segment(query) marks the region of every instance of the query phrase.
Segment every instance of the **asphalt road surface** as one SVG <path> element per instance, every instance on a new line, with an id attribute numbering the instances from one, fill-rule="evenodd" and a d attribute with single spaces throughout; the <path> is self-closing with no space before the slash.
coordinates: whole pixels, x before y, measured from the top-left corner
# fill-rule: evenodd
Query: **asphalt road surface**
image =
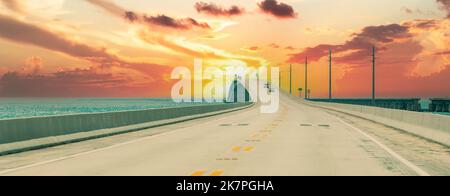
<path id="1" fill-rule="evenodd" d="M 362 119 L 305 105 L 300 100 L 281 94 L 281 104 L 279 112 L 272 114 L 261 114 L 257 106 L 237 112 L 136 132 L 45 149 L 0 157 L 0 175 L 141 175 L 224 176 L 255 176 L 340 175 L 449 175 L 450 155 L 447 147 L 417 138 Z M 436 154 L 436 156 L 420 157 L 427 150 Z M 422 145 L 419 149 L 408 149 L 415 143 Z M 408 141 L 410 145 L 404 145 Z"/>

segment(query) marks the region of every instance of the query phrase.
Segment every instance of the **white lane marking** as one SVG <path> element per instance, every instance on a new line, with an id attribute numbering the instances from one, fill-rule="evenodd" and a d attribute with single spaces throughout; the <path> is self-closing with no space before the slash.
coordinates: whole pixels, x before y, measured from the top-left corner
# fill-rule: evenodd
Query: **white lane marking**
<path id="1" fill-rule="evenodd" d="M 180 132 L 181 131 L 195 127 L 199 125 L 195 125 L 193 126 L 187 127 L 170 131 L 163 133 L 159 133 L 138 139 L 126 142 L 113 145 L 106 147 L 84 152 L 71 155 L 58 158 L 40 162 L 15 168 L 0 171 L 0 175 L 4 175 L 10 173 L 26 169 L 44 165 L 69 159 L 91 154 L 93 153 L 100 152 L 131 144 L 136 143 L 157 137 L 159 137 Z M 226 119 L 227 118 L 234 117 L 236 116 L 230 115 L 232 116 L 227 116 L 209 121 L 202 124 L 201 125 L 209 124 Z M 252 109 L 245 112 L 250 112 L 254 110 Z M 240 115 L 244 113 L 240 113 L 239 115 Z M 146 130 L 148 129 L 143 129 Z"/>
<path id="2" fill-rule="evenodd" d="M 420 176 L 431 176 L 430 174 L 420 168 L 401 156 L 380 142 L 363 131 L 350 124 L 339 118 L 330 114 L 328 114 L 339 121 L 344 124 L 360 133 L 369 139 L 380 147 L 392 156 L 398 160 L 411 169 L 415 172 Z"/>

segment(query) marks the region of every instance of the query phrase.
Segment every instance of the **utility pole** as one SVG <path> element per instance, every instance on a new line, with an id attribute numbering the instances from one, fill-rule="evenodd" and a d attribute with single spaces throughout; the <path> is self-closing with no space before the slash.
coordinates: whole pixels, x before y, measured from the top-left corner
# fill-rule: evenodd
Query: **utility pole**
<path id="1" fill-rule="evenodd" d="M 281 71 L 279 71 L 278 74 L 278 83 L 279 87 L 278 87 L 281 92 Z"/>
<path id="2" fill-rule="evenodd" d="M 308 59 L 306 56 L 305 63 L 305 99 L 308 99 Z"/>
<path id="3" fill-rule="evenodd" d="M 292 63 L 290 66 L 290 95 L 292 95 Z"/>
<path id="4" fill-rule="evenodd" d="M 375 84 L 376 80 L 376 50 L 375 46 L 373 46 L 372 57 L 373 57 L 372 60 L 373 65 L 372 68 L 373 68 L 372 71 L 372 104 L 375 105 L 376 95 L 375 93 L 376 89 L 376 82 Z"/>
<path id="5" fill-rule="evenodd" d="M 282 77 L 281 73 L 281 69 L 280 68 L 279 75 L 279 90 L 281 93 L 282 87 L 282 81 L 281 77 Z"/>
<path id="6" fill-rule="evenodd" d="M 329 53 L 329 99 L 331 102 L 332 98 L 332 51 L 330 48 Z"/>
<path id="7" fill-rule="evenodd" d="M 304 89 L 302 87 L 302 83 L 300 77 L 299 78 L 299 85 L 298 83 L 299 87 L 298 89 L 299 91 L 299 97 L 301 100 L 302 96 L 302 92 Z M 299 76 L 301 75 L 300 73 Z"/>

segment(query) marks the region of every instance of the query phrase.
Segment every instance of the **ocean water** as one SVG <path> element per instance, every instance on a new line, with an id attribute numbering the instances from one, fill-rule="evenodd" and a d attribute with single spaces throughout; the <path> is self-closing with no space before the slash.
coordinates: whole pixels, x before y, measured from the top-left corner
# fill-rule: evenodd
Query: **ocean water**
<path id="1" fill-rule="evenodd" d="M 0 99 L 0 120 L 8 119 L 27 118 L 33 117 L 54 116 L 88 113 L 114 112 L 117 111 L 126 111 L 150 109 L 188 106 L 209 104 L 211 103 L 176 103 L 169 99 L 108 99 L 105 98 L 79 99 L 11 99 Z"/>

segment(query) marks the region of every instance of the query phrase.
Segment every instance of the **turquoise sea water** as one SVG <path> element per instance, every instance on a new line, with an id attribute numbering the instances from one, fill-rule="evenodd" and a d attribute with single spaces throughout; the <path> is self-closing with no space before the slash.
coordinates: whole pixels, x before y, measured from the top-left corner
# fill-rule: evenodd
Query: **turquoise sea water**
<path id="1" fill-rule="evenodd" d="M 0 99 L 0 120 L 9 119 L 24 118 L 48 116 L 54 116 L 75 114 L 123 111 L 162 108 L 188 106 L 203 104 L 208 104 L 206 103 L 176 103 L 169 99 L 102 99 L 98 98 L 86 99 L 14 99 Z"/>

